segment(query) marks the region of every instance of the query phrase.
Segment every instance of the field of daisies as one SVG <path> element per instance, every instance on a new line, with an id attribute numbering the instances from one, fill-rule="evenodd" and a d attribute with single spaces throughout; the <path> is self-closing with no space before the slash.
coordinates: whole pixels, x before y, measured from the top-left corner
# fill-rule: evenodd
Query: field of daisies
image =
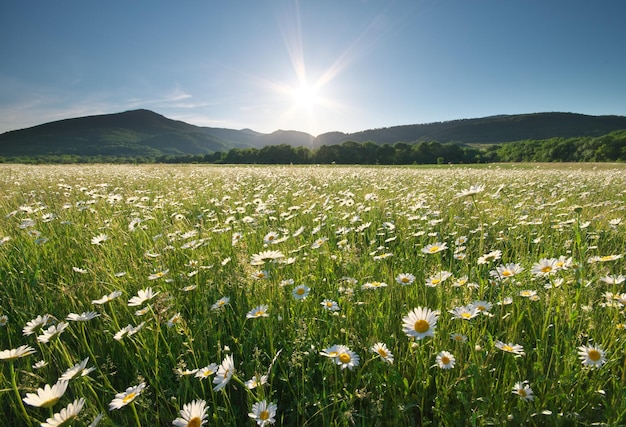
<path id="1" fill-rule="evenodd" d="M 626 287 L 624 255 L 626 244 L 626 167 L 618 165 L 509 166 L 406 168 L 313 167 L 123 166 L 37 166 L 0 165 L 0 410 L 3 426 L 234 426 L 519 425 L 617 425 L 626 423 Z"/>

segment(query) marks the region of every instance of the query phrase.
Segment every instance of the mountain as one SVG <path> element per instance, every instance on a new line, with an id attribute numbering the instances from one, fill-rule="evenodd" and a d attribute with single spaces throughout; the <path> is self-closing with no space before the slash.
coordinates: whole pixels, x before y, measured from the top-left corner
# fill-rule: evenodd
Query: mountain
<path id="1" fill-rule="evenodd" d="M 316 138 L 304 132 L 281 130 L 266 135 L 249 129 L 238 130 L 195 126 L 184 122 L 170 119 L 149 110 L 135 110 L 119 113 L 67 119 L 0 134 L 0 156 L 7 157 L 51 155 L 154 157 L 165 155 L 205 154 L 219 151 L 226 152 L 234 148 L 261 148 L 266 146 L 283 144 L 316 148 L 325 145 L 334 145 L 349 141 L 361 142 L 370 141 L 380 144 L 402 142 L 412 143 L 422 141 L 454 142 L 465 144 L 490 144 L 532 139 L 546 139 L 556 137 L 600 136 L 616 130 L 626 129 L 626 116 L 592 116 L 570 113 L 539 113 L 516 115 L 506 115 L 423 124 L 409 125 L 367 130 L 349 134 L 338 132 L 332 132 L 320 135 Z"/>

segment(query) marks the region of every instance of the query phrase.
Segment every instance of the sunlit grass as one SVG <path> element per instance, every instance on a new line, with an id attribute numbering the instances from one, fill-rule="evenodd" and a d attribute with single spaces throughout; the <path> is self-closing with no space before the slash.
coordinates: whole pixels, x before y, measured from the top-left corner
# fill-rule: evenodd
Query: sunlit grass
<path id="1" fill-rule="evenodd" d="M 0 243 L 0 409 L 12 425 L 39 425 L 55 414 L 76 417 L 75 425 L 88 425 L 102 414 L 100 425 L 171 425 L 173 421 L 233 426 L 275 423 L 281 425 L 391 425 L 618 424 L 626 422 L 625 287 L 624 273 L 626 170 L 622 165 L 569 165 L 554 168 L 534 165 L 463 168 L 458 166 L 425 168 L 119 166 L 0 166 Z M 24 397 L 69 376 L 66 391 L 45 409 L 25 403 Z M 435 321 L 424 313 L 411 315 L 418 306 L 438 313 Z"/>

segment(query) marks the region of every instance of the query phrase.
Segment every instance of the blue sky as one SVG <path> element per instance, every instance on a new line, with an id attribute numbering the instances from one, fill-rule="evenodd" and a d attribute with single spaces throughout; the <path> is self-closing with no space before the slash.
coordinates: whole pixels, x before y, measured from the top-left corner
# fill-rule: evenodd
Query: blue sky
<path id="1" fill-rule="evenodd" d="M 3 1 L 0 10 L 0 132 L 28 127 L 59 119 L 143 108 L 196 125 L 237 129 L 248 128 L 267 133 L 280 129 L 298 130 L 316 135 L 330 131 L 352 132 L 373 128 L 506 114 L 563 111 L 595 115 L 626 115 L 626 0 L 377 0 L 289 0 L 209 1 L 134 0 L 66 1 Z"/>

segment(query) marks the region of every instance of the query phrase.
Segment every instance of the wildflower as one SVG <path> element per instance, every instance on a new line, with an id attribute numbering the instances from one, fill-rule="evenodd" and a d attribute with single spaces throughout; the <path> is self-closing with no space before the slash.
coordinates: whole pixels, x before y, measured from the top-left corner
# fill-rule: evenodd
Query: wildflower
<path id="1" fill-rule="evenodd" d="M 37 341 L 43 343 L 47 343 L 53 339 L 57 338 L 70 324 L 66 322 L 60 322 L 59 324 L 51 326 L 40 335 L 37 337 Z"/>
<path id="2" fill-rule="evenodd" d="M 469 196 L 473 196 L 480 193 L 484 191 L 486 185 L 482 184 L 480 185 L 471 185 L 469 189 L 463 190 L 455 195 L 454 198 L 459 198 Z"/>
<path id="3" fill-rule="evenodd" d="M 254 308 L 247 313 L 246 318 L 248 318 L 269 317 L 269 314 L 267 313 L 268 309 L 268 305 L 264 304 L 262 304 Z"/>
<path id="4" fill-rule="evenodd" d="M 452 273 L 447 271 L 441 271 L 437 273 L 428 278 L 425 284 L 427 286 L 431 287 L 435 287 L 443 282 L 452 276 Z"/>
<path id="5" fill-rule="evenodd" d="M 358 366 L 360 360 L 359 356 L 347 347 L 344 346 L 339 349 L 337 356 L 334 359 L 335 363 L 343 369 L 347 368 L 352 369 L 356 366 Z"/>
<path id="6" fill-rule="evenodd" d="M 501 265 L 496 268 L 496 270 L 492 270 L 489 274 L 493 277 L 501 278 L 502 279 L 506 279 L 522 272 L 525 269 L 518 264 L 510 263 L 505 265 Z"/>
<path id="7" fill-rule="evenodd" d="M 95 312 L 91 311 L 89 312 L 84 312 L 80 314 L 70 313 L 66 318 L 66 320 L 75 321 L 89 321 L 101 315 Z"/>
<path id="8" fill-rule="evenodd" d="M 256 421 L 258 426 L 263 427 L 268 424 L 274 424 L 277 409 L 277 405 L 273 403 L 268 404 L 266 400 L 263 400 L 252 405 L 252 411 L 248 414 L 250 418 Z"/>
<path id="9" fill-rule="evenodd" d="M 479 315 L 478 309 L 473 305 L 469 305 L 465 306 L 456 307 L 448 311 L 453 315 L 455 319 L 469 320 Z"/>
<path id="10" fill-rule="evenodd" d="M 42 315 L 44 316 L 39 315 L 34 319 L 29 321 L 23 329 L 23 335 L 26 336 L 34 334 L 37 330 L 47 325 L 50 318 L 48 314 Z"/>
<path id="11" fill-rule="evenodd" d="M 532 299 L 537 296 L 537 291 L 533 290 L 523 290 L 519 292 L 519 294 L 521 297 L 530 298 Z"/>
<path id="12" fill-rule="evenodd" d="M 390 364 L 393 364 L 394 358 L 393 354 L 391 352 L 384 343 L 379 342 L 375 344 L 370 348 L 370 351 L 380 356 L 382 360 Z"/>
<path id="13" fill-rule="evenodd" d="M 38 388 L 36 393 L 27 393 L 26 395 L 22 400 L 27 404 L 31 406 L 42 407 L 51 407 L 63 396 L 67 388 L 68 382 L 61 380 L 52 386 L 47 384 L 42 388 Z"/>
<path id="14" fill-rule="evenodd" d="M 483 255 L 478 259 L 477 263 L 480 265 L 487 264 L 491 262 L 499 260 L 501 257 L 502 253 L 500 250 L 496 250 Z"/>
<path id="15" fill-rule="evenodd" d="M 88 270 L 79 268 L 77 267 L 72 267 L 72 270 L 77 273 L 81 274 L 85 274 L 88 273 Z"/>
<path id="16" fill-rule="evenodd" d="M 438 366 L 442 369 L 452 369 L 454 366 L 456 361 L 454 356 L 450 353 L 446 351 L 441 351 L 436 357 L 436 362 Z"/>
<path id="17" fill-rule="evenodd" d="M 138 325 L 134 327 L 130 324 L 123 328 L 114 335 L 114 339 L 119 341 L 126 336 L 130 336 L 129 337 L 133 335 L 143 328 L 145 322 L 143 322 Z"/>
<path id="18" fill-rule="evenodd" d="M 211 306 L 212 311 L 213 310 L 217 310 L 224 307 L 229 304 L 230 298 L 228 297 L 223 297 L 219 299 Z"/>
<path id="19" fill-rule="evenodd" d="M 454 333 L 450 334 L 451 341 L 459 342 L 463 343 L 467 341 L 467 336 L 464 335 L 459 333 Z"/>
<path id="20" fill-rule="evenodd" d="M 19 358 L 21 358 L 31 354 L 33 354 L 37 351 L 35 349 L 27 345 L 23 345 L 19 347 L 14 349 L 9 349 L 0 351 L 0 361 L 13 361 Z"/>
<path id="21" fill-rule="evenodd" d="M 231 239 L 231 245 L 233 246 L 237 245 L 237 244 L 243 237 L 242 233 L 238 232 L 234 232 Z"/>
<path id="22" fill-rule="evenodd" d="M 259 377 L 255 375 L 249 380 L 245 382 L 246 387 L 251 390 L 257 387 L 262 385 L 267 384 L 268 377 L 267 375 L 263 375 Z"/>
<path id="23" fill-rule="evenodd" d="M 120 409 L 130 403 L 138 397 L 142 392 L 145 388 L 146 384 L 143 382 L 136 386 L 132 386 L 127 388 L 125 392 L 117 393 L 114 399 L 110 402 L 109 406 L 109 410 Z"/>
<path id="24" fill-rule="evenodd" d="M 81 376 L 85 376 L 96 369 L 95 367 L 87 368 L 86 366 L 89 360 L 89 356 L 77 364 L 67 370 L 61 375 L 60 380 L 68 381 L 73 379 L 79 375 Z"/>
<path id="25" fill-rule="evenodd" d="M 128 306 L 138 306 L 151 299 L 160 293 L 158 292 L 154 292 L 151 287 L 141 290 L 139 290 L 137 296 L 133 296 L 132 298 L 128 300 Z"/>
<path id="26" fill-rule="evenodd" d="M 599 367 L 606 363 L 605 352 L 600 346 L 595 345 L 591 346 L 582 346 L 578 347 L 578 354 L 581 361 L 584 366 Z"/>
<path id="27" fill-rule="evenodd" d="M 324 309 L 331 311 L 339 311 L 340 309 L 338 303 L 332 300 L 326 299 L 324 299 L 321 303 Z"/>
<path id="28" fill-rule="evenodd" d="M 337 344 L 334 345 L 325 349 L 320 352 L 320 355 L 330 358 L 335 358 L 342 352 L 348 349 L 345 345 Z"/>
<path id="29" fill-rule="evenodd" d="M 323 237 L 318 239 L 311 245 L 311 249 L 317 249 L 321 247 L 328 239 L 327 237 Z"/>
<path id="30" fill-rule="evenodd" d="M 45 423 L 41 423 L 41 427 L 58 427 L 66 425 L 77 418 L 78 415 L 84 406 L 85 400 L 84 398 L 80 398 L 75 400 L 66 407 L 62 409 L 59 413 L 55 413 L 52 417 L 47 419 Z"/>
<path id="31" fill-rule="evenodd" d="M 167 326 L 171 328 L 172 327 L 175 325 L 183 322 L 183 318 L 180 312 L 172 316 L 167 322 Z"/>
<path id="32" fill-rule="evenodd" d="M 218 391 L 224 388 L 228 383 L 232 377 L 235 372 L 234 362 L 232 356 L 233 355 L 227 355 L 220 365 L 216 376 L 213 380 L 213 383 L 217 385 L 213 389 L 214 391 Z"/>
<path id="33" fill-rule="evenodd" d="M 440 252 L 446 249 L 447 249 L 447 245 L 444 241 L 444 243 L 440 242 L 437 242 L 433 244 L 430 244 L 421 249 L 422 252 L 426 254 L 432 254 Z"/>
<path id="34" fill-rule="evenodd" d="M 415 276 L 413 274 L 407 273 L 400 273 L 395 279 L 397 283 L 404 286 L 412 284 L 415 280 Z"/>
<path id="35" fill-rule="evenodd" d="M 259 280 L 261 280 L 269 278 L 269 272 L 265 270 L 260 270 L 258 271 L 257 271 L 252 274 L 252 278 Z"/>
<path id="36" fill-rule="evenodd" d="M 514 354 L 517 356 L 524 356 L 525 354 L 523 347 L 523 346 L 517 344 L 509 343 L 505 343 L 501 341 L 496 341 L 495 346 L 500 350 Z"/>
<path id="37" fill-rule="evenodd" d="M 215 374 L 218 370 L 218 368 L 217 364 L 213 363 L 212 363 L 207 366 L 199 369 L 195 371 L 195 377 L 200 379 L 201 380 Z"/>
<path id="38" fill-rule="evenodd" d="M 489 310 L 491 310 L 492 306 L 493 305 L 489 302 L 481 300 L 477 300 L 472 303 L 472 304 L 477 310 L 479 312 L 485 315 L 490 315 Z"/>
<path id="39" fill-rule="evenodd" d="M 169 269 L 168 269 L 161 271 L 151 274 L 148 276 L 148 280 L 156 280 L 161 278 L 166 275 L 169 271 Z"/>
<path id="40" fill-rule="evenodd" d="M 626 277 L 622 275 L 611 275 L 609 276 L 605 276 L 600 278 L 600 281 L 604 282 L 604 283 L 616 285 L 624 283 L 626 281 Z"/>
<path id="41" fill-rule="evenodd" d="M 182 410 L 180 410 L 180 417 L 176 418 L 172 423 L 174 426 L 181 427 L 201 427 L 206 423 L 208 415 L 207 413 L 208 407 L 205 400 L 198 399 L 184 405 Z"/>
<path id="42" fill-rule="evenodd" d="M 523 382 L 516 382 L 513 388 L 512 393 L 518 395 L 522 399 L 526 401 L 532 401 L 534 398 L 533 391 L 527 383 L 527 380 Z"/>
<path id="43" fill-rule="evenodd" d="M 37 370 L 43 368 L 43 367 L 49 365 L 47 364 L 49 363 L 44 360 L 40 360 L 32 365 L 33 369 Z"/>
<path id="44" fill-rule="evenodd" d="M 539 262 L 534 264 L 531 268 L 531 273 L 536 276 L 547 276 L 555 273 L 557 269 L 557 259 L 551 258 L 552 259 L 543 258 L 539 260 Z"/>
<path id="45" fill-rule="evenodd" d="M 387 284 L 383 282 L 375 281 L 371 282 L 364 283 L 362 286 L 362 289 L 375 289 L 385 287 L 387 287 Z"/>
<path id="46" fill-rule="evenodd" d="M 408 315 L 403 318 L 403 322 L 404 332 L 409 336 L 419 340 L 428 336 L 434 336 L 435 329 L 439 314 L 439 312 L 431 310 L 428 308 L 417 307 L 408 313 Z"/>
<path id="47" fill-rule="evenodd" d="M 99 234 L 91 239 L 91 244 L 95 245 L 99 245 L 108 239 L 108 236 L 105 234 Z"/>
<path id="48" fill-rule="evenodd" d="M 305 299 L 308 295 L 310 291 L 310 289 L 307 285 L 302 284 L 293 289 L 292 294 L 293 298 L 297 300 L 301 300 Z"/>
<path id="49" fill-rule="evenodd" d="M 116 298 L 120 296 L 123 293 L 120 291 L 115 291 L 111 293 L 102 297 L 102 298 L 96 300 L 92 300 L 92 304 L 97 305 L 101 305 L 107 303 Z"/>
<path id="50" fill-rule="evenodd" d="M 257 254 L 252 254 L 250 264 L 254 266 L 263 265 L 266 260 L 272 261 L 276 261 L 279 259 L 284 258 L 284 254 L 279 251 L 267 250 L 269 251 L 264 251 Z"/>
<path id="51" fill-rule="evenodd" d="M 263 240 L 265 244 L 275 243 L 279 236 L 278 235 L 276 232 L 271 231 L 264 236 Z"/>

